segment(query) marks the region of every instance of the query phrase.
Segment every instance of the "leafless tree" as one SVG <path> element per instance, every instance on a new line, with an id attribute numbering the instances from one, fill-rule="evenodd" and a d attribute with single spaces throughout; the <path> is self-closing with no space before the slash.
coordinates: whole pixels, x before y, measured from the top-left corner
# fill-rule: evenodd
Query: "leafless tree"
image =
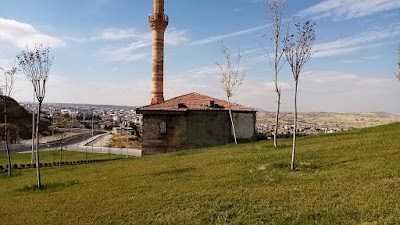
<path id="1" fill-rule="evenodd" d="M 17 56 L 18 61 L 19 69 L 33 85 L 34 92 L 36 97 L 38 101 L 38 107 L 36 129 L 36 147 L 35 145 L 36 153 L 36 160 L 37 176 L 38 188 L 41 188 L 40 164 L 39 148 L 38 150 L 39 142 L 39 129 L 41 109 L 42 103 L 45 97 L 46 89 L 46 83 L 48 79 L 49 73 L 54 57 L 50 55 L 49 47 L 44 47 L 41 45 L 35 45 L 35 49 L 31 50 L 27 47 L 26 50 L 21 51 Z"/>
<path id="2" fill-rule="evenodd" d="M 228 51 L 228 48 L 221 41 L 221 51 L 224 56 L 226 62 L 226 66 L 224 68 L 220 63 L 216 62 L 221 71 L 221 75 L 220 82 L 223 89 L 226 95 L 228 103 L 228 109 L 231 122 L 232 128 L 235 144 L 237 144 L 236 132 L 232 115 L 231 104 L 231 97 L 235 94 L 239 87 L 242 83 L 244 79 L 244 72 L 240 68 L 241 59 L 243 54 L 240 49 L 238 53 L 235 61 L 232 60 L 231 56 Z"/>
<path id="3" fill-rule="evenodd" d="M 13 92 L 13 89 L 16 76 L 15 77 L 17 70 L 14 66 L 11 70 L 6 70 L 1 67 L 0 66 L 0 70 L 2 70 L 4 74 L 4 83 L 1 88 L 2 95 L 0 95 L 1 98 L 3 102 L 4 108 L 4 136 L 6 148 L 8 163 L 8 175 L 11 176 L 12 174 L 11 160 L 9 146 L 9 133 L 8 129 L 7 110 L 7 102 L 10 98 Z"/>
<path id="4" fill-rule="evenodd" d="M 295 24 L 296 33 L 288 36 L 285 46 L 284 50 L 288 63 L 290 66 L 294 79 L 295 83 L 294 102 L 294 117 L 293 140 L 293 144 L 291 164 L 291 169 L 295 169 L 296 140 L 297 126 L 297 98 L 299 78 L 302 69 L 304 65 L 310 58 L 312 54 L 312 49 L 313 43 L 316 38 L 315 30 L 314 28 L 315 24 L 310 21 L 306 21 L 304 24 L 299 23 Z"/>
<path id="5" fill-rule="evenodd" d="M 274 74 L 275 91 L 277 94 L 277 108 L 275 122 L 275 126 L 273 134 L 274 138 L 274 146 L 277 147 L 278 143 L 277 138 L 279 126 L 279 119 L 281 100 L 281 89 L 278 84 L 278 75 L 280 71 L 286 62 L 286 60 L 284 57 L 284 51 L 285 42 L 288 41 L 288 27 L 284 23 L 285 17 L 284 10 L 286 6 L 286 0 L 272 0 L 267 3 L 267 21 L 270 25 L 271 32 L 271 36 L 268 37 L 273 43 L 274 48 L 272 57 L 268 50 L 265 47 L 264 50 L 269 61 Z"/>

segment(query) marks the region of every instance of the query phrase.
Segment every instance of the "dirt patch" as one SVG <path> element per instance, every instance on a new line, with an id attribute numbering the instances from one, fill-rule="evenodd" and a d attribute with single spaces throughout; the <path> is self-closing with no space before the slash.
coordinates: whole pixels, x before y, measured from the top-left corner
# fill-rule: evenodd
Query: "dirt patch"
<path id="1" fill-rule="evenodd" d="M 132 135 L 112 134 L 111 138 L 109 140 L 106 145 L 106 147 L 119 148 L 133 148 L 138 149 L 136 148 L 141 148 L 142 144 L 141 139 L 134 135 Z"/>

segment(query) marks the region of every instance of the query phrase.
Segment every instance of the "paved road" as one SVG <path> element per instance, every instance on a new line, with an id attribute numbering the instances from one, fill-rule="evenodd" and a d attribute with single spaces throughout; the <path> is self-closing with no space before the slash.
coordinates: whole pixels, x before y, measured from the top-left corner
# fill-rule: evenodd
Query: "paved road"
<path id="1" fill-rule="evenodd" d="M 60 141 L 51 142 L 47 143 L 41 143 L 39 146 L 39 150 L 46 150 L 50 148 L 52 149 L 60 147 L 61 142 L 65 145 L 72 145 L 83 142 L 89 139 L 83 135 L 77 135 L 64 139 Z M 10 144 L 9 148 L 11 153 L 17 153 L 22 152 L 31 151 L 32 149 L 31 145 L 17 144 Z M 5 144 L 0 145 L 0 155 L 5 154 L 6 154 Z M 94 135 L 98 135 L 103 134 L 106 132 L 96 131 L 95 130 Z"/>
<path id="2" fill-rule="evenodd" d="M 108 154 L 114 154 L 131 156 L 140 157 L 142 154 L 142 150 L 138 149 L 117 148 L 103 147 L 95 147 L 90 146 L 91 141 L 92 141 L 91 137 L 87 138 L 83 134 L 77 135 L 58 141 L 40 144 L 39 146 L 39 150 L 49 150 L 60 149 L 62 142 L 63 150 L 71 151 L 88 152 Z M 10 153 L 30 152 L 32 149 L 31 145 L 15 144 L 10 145 Z M 106 132 L 98 131 L 94 131 L 94 140 L 106 134 Z M 6 154 L 5 146 L 1 144 L 0 149 L 0 155 Z"/>

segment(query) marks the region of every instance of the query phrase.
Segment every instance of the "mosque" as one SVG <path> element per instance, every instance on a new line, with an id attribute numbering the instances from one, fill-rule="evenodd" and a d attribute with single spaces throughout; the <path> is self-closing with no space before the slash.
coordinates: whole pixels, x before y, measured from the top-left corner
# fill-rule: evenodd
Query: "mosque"
<path id="1" fill-rule="evenodd" d="M 191 93 L 176 97 L 165 101 L 163 94 L 164 52 L 164 34 L 169 22 L 169 17 L 164 14 L 164 0 L 154 0 L 154 13 L 149 16 L 149 22 L 152 29 L 152 37 L 153 41 L 152 52 L 152 83 L 150 105 L 141 107 L 136 110 L 136 114 L 143 114 L 142 137 L 143 141 L 142 146 L 143 155 L 157 154 L 193 148 L 209 147 L 227 144 L 234 141 L 228 109 L 228 102 L 205 95 L 197 93 Z M 250 141 L 254 139 L 256 132 L 255 133 L 256 110 L 236 104 L 231 103 L 231 107 L 236 133 L 237 140 L 240 142 Z"/>

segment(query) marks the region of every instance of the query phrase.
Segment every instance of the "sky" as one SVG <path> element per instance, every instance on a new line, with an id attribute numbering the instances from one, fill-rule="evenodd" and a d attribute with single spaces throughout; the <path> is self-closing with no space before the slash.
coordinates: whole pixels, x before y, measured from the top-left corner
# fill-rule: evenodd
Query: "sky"
<path id="1" fill-rule="evenodd" d="M 49 47 L 54 60 L 50 73 L 44 102 L 103 104 L 141 106 L 150 104 L 151 80 L 151 29 L 148 23 L 148 15 L 153 12 L 153 0 L 20 0 L 6 1 L 2 0 L 0 11 L 0 67 L 9 68 L 16 64 L 16 55 L 27 47 L 31 49 L 38 43 Z M 398 53 L 400 44 L 400 0 L 288 0 L 285 13 L 292 23 L 310 20 L 316 22 L 316 38 L 311 59 L 305 65 L 299 78 L 298 109 L 305 112 L 387 112 L 400 114 L 400 81 L 396 81 Z M 273 73 L 266 54 L 272 51 L 270 23 L 267 19 L 267 0 L 165 0 L 165 12 L 169 17 L 169 23 L 165 36 L 164 93 L 166 99 L 192 92 L 196 92 L 222 99 L 225 95 L 220 83 L 221 73 L 216 63 L 224 64 L 224 58 L 220 50 L 222 40 L 228 48 L 234 58 L 239 49 L 244 53 L 241 68 L 245 73 L 244 81 L 233 97 L 234 102 L 247 106 L 272 111 L 276 109 L 276 96 L 273 83 Z M 293 111 L 294 80 L 287 63 L 281 71 L 278 77 L 282 91 L 282 111 Z M 23 74 L 18 73 L 12 97 L 19 101 L 32 101 L 33 88 Z"/>

